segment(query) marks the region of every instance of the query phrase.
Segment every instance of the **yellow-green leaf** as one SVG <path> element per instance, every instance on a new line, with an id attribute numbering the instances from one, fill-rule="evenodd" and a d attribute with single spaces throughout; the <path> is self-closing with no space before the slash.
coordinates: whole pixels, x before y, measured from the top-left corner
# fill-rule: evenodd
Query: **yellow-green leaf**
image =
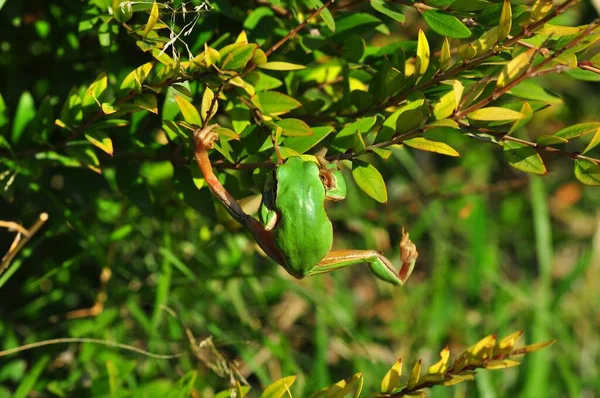
<path id="1" fill-rule="evenodd" d="M 421 369 L 422 361 L 420 358 L 414 365 L 408 380 L 407 387 L 410 390 L 414 388 L 418 383 L 419 382 Z"/>
<path id="2" fill-rule="evenodd" d="M 536 52 L 536 49 L 530 49 L 525 51 L 518 55 L 508 63 L 502 71 L 498 78 L 497 87 L 504 87 L 510 82 L 522 74 L 528 67 L 531 63 L 534 56 Z"/>
<path id="3" fill-rule="evenodd" d="M 536 143 L 541 146 L 548 146 L 567 143 L 569 141 L 563 138 L 551 135 L 545 134 L 543 134 L 536 137 Z"/>
<path id="4" fill-rule="evenodd" d="M 480 340 L 468 349 L 466 352 L 468 354 L 472 357 L 480 359 L 484 359 L 490 356 L 497 339 L 496 335 L 488 335 Z"/>
<path id="5" fill-rule="evenodd" d="M 497 348 L 499 352 L 503 353 L 506 351 L 510 352 L 516 343 L 518 339 L 522 336 L 523 332 L 522 330 L 513 333 L 501 339 L 497 344 Z"/>
<path id="6" fill-rule="evenodd" d="M 418 137 L 402 142 L 410 147 L 417 149 L 456 157 L 461 156 L 458 152 L 448 145 L 444 143 L 435 141 L 431 141 L 426 139 L 422 137 Z"/>
<path id="7" fill-rule="evenodd" d="M 205 43 L 205 58 L 206 66 L 209 67 L 213 65 L 221 60 L 221 57 L 220 52 L 210 47 Z"/>
<path id="8" fill-rule="evenodd" d="M 251 60 L 255 65 L 259 66 L 266 63 L 267 62 L 267 58 L 265 53 L 262 49 L 258 48 L 254 53 Z"/>
<path id="9" fill-rule="evenodd" d="M 300 107 L 302 104 L 293 98 L 282 93 L 273 91 L 268 91 L 264 92 L 260 92 L 251 97 L 251 102 L 256 106 L 257 106 L 262 113 L 268 115 L 278 115 L 286 113 L 293 109 Z"/>
<path id="10" fill-rule="evenodd" d="M 594 148 L 599 144 L 600 144 L 600 128 L 598 128 L 594 134 L 594 135 L 591 140 L 586 147 L 582 154 L 584 154 L 588 152 Z"/>
<path id="11" fill-rule="evenodd" d="M 522 113 L 512 110 L 506 108 L 496 107 L 490 107 L 486 108 L 483 108 L 473 111 L 466 116 L 470 119 L 478 121 L 505 121 L 516 120 L 521 119 L 525 117 Z"/>
<path id="12" fill-rule="evenodd" d="M 501 12 L 499 28 L 498 33 L 498 41 L 502 41 L 509 35 L 512 25 L 512 12 L 510 0 L 504 0 L 503 7 Z"/>
<path id="13" fill-rule="evenodd" d="M 525 117 L 521 119 L 516 120 L 513 124 L 508 132 L 508 135 L 512 134 L 515 131 L 523 127 L 530 121 L 533 116 L 533 111 L 531 107 L 528 102 L 525 101 L 522 106 L 520 111 Z"/>
<path id="14" fill-rule="evenodd" d="M 158 114 L 158 109 L 156 96 L 153 94 L 147 93 L 139 95 L 134 98 L 134 104 L 138 106 L 143 109 L 147 110 L 153 113 Z"/>
<path id="15" fill-rule="evenodd" d="M 219 134 L 221 136 L 225 137 L 229 139 L 239 140 L 240 138 L 239 134 L 228 128 L 223 127 L 219 126 L 219 127 L 215 129 L 215 132 Z"/>
<path id="16" fill-rule="evenodd" d="M 271 62 L 266 62 L 259 65 L 258 66 L 259 68 L 267 70 L 278 70 L 283 71 L 296 70 L 305 69 L 306 67 L 302 65 L 295 64 L 287 62 L 275 61 Z"/>
<path id="17" fill-rule="evenodd" d="M 586 122 L 573 125 L 560 130 L 554 134 L 554 136 L 563 138 L 567 140 L 581 136 L 589 133 L 596 132 L 600 127 L 600 122 Z"/>
<path id="18" fill-rule="evenodd" d="M 105 133 L 101 131 L 95 130 L 88 130 L 85 134 L 86 139 L 94 145 L 99 148 L 103 151 L 113 157 L 113 144 L 111 138 Z"/>
<path id="19" fill-rule="evenodd" d="M 200 115 L 203 121 L 206 123 L 206 121 L 211 119 L 216 113 L 218 109 L 218 102 L 212 90 L 207 86 L 204 92 L 201 104 L 201 111 Z"/>
<path id="20" fill-rule="evenodd" d="M 448 67 L 450 62 L 451 56 L 449 41 L 445 36 L 444 41 L 441 49 L 440 58 L 440 71 L 445 71 Z"/>
<path id="21" fill-rule="evenodd" d="M 447 93 L 440 98 L 439 102 L 434 105 L 433 111 L 434 115 L 437 120 L 444 119 L 451 115 L 457 107 L 456 96 L 454 90 Z"/>
<path id="22" fill-rule="evenodd" d="M 462 382 L 467 381 L 474 380 L 474 375 L 472 374 L 466 373 L 468 374 L 452 374 L 450 380 L 445 380 L 443 384 L 443 385 L 448 386 L 450 386 L 458 384 Z"/>
<path id="23" fill-rule="evenodd" d="M 262 393 L 261 398 L 280 398 L 287 393 L 291 398 L 291 394 L 289 389 L 294 383 L 296 379 L 296 376 L 288 376 L 276 381 L 267 387 Z"/>
<path id="24" fill-rule="evenodd" d="M 372 198 L 381 203 L 387 203 L 387 191 L 385 183 L 382 176 L 376 168 L 370 164 L 357 159 L 353 161 L 352 168 L 352 176 L 359 187 Z"/>
<path id="25" fill-rule="evenodd" d="M 600 165 L 588 160 L 584 159 L 575 159 L 574 173 L 577 179 L 584 184 L 594 186 L 600 186 Z"/>
<path id="26" fill-rule="evenodd" d="M 418 77 L 423 75 L 427 70 L 429 65 L 430 57 L 430 51 L 429 44 L 425 35 L 423 31 L 419 28 L 417 47 L 417 52 L 415 66 L 415 75 Z"/>
<path id="27" fill-rule="evenodd" d="M 309 136 L 314 134 L 313 130 L 304 121 L 297 119 L 291 118 L 287 118 L 275 122 L 275 124 L 282 128 L 282 134 L 285 136 Z"/>
<path id="28" fill-rule="evenodd" d="M 466 43 L 458 47 L 458 51 L 457 49 L 459 55 L 464 61 L 468 61 L 472 59 L 476 56 L 477 52 L 477 50 L 474 45 L 470 43 Z"/>
<path id="29" fill-rule="evenodd" d="M 245 90 L 250 96 L 254 95 L 256 91 L 254 86 L 244 80 L 239 76 L 237 76 L 230 79 L 229 83 L 233 85 L 241 88 Z"/>
<path id="30" fill-rule="evenodd" d="M 552 0 L 537 0 L 532 7 L 530 17 L 530 21 L 534 22 L 539 20 L 549 13 L 552 8 Z"/>
<path id="31" fill-rule="evenodd" d="M 503 151 L 505 158 L 511 166 L 522 171 L 541 175 L 546 174 L 547 171 L 542 159 L 536 150 L 526 145 L 517 142 L 509 141 L 505 141 Z"/>
<path id="32" fill-rule="evenodd" d="M 159 14 L 158 5 L 156 1 L 154 1 L 152 7 L 148 20 L 143 33 L 143 37 L 145 38 L 153 29 L 157 22 Z"/>
<path id="33" fill-rule="evenodd" d="M 82 107 L 86 107 L 95 103 L 101 106 L 102 97 L 108 86 L 108 79 L 106 73 L 102 72 L 87 89 L 82 101 Z"/>
<path id="34" fill-rule="evenodd" d="M 449 349 L 450 348 L 446 347 L 440 352 L 440 355 L 441 359 L 436 363 L 435 364 L 430 366 L 428 370 L 428 374 L 444 374 L 446 371 L 448 367 L 449 356 L 450 354 Z"/>
<path id="35" fill-rule="evenodd" d="M 180 110 L 181 111 L 185 121 L 191 124 L 201 126 L 202 122 L 200 115 L 195 107 L 188 100 L 183 97 L 178 95 L 174 95 L 175 99 Z"/>
<path id="36" fill-rule="evenodd" d="M 494 370 L 517 366 L 520 365 L 520 362 L 513 360 L 509 359 L 505 359 L 503 360 L 493 360 L 487 361 L 484 365 L 486 369 Z"/>
<path id="37" fill-rule="evenodd" d="M 381 392 L 387 393 L 391 393 L 395 389 L 401 385 L 402 363 L 402 358 L 399 358 L 389 370 L 384 377 L 381 382 L 381 387 L 380 385 Z"/>

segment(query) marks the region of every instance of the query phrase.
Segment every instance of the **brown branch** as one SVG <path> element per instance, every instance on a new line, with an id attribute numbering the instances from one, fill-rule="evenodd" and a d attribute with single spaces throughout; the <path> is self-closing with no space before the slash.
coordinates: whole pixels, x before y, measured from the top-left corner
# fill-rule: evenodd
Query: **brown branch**
<path id="1" fill-rule="evenodd" d="M 562 54 L 574 46 L 590 34 L 591 32 L 600 27 L 600 21 L 596 21 L 590 24 L 587 29 L 568 43 L 559 50 L 553 53 L 546 58 L 535 67 L 525 71 L 519 76 L 501 88 L 496 88 L 492 93 L 482 100 L 471 106 L 463 110 L 456 112 L 455 117 L 458 119 L 462 118 L 470 113 L 487 105 L 505 94 L 511 89 L 527 79 L 533 77 L 548 73 L 553 73 L 560 70 L 564 70 L 564 66 L 560 65 L 557 67 L 548 71 L 542 71 L 546 66 Z"/>
<path id="2" fill-rule="evenodd" d="M 294 28 L 285 36 L 265 52 L 266 58 L 270 55 L 290 39 L 295 36 L 298 32 L 308 24 L 309 20 L 320 14 L 324 9 L 332 5 L 336 0 L 328 0 L 324 5 L 320 7 L 308 16 L 304 21 Z M 242 76 L 245 76 L 256 68 L 258 66 L 254 63 L 252 63 L 243 71 Z"/>

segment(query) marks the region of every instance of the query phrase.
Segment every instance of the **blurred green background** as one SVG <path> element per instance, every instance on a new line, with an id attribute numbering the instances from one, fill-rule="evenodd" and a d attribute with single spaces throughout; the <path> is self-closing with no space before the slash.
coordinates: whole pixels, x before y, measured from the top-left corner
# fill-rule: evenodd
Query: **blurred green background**
<path id="1" fill-rule="evenodd" d="M 189 381 L 196 370 L 195 388 L 203 398 L 228 387 L 232 365 L 257 389 L 285 375 L 299 375 L 293 390 L 300 397 L 359 371 L 365 374 L 365 392 L 375 392 L 384 373 L 399 356 L 410 364 L 422 357 L 425 365 L 437 361 L 439 351 L 447 344 L 455 354 L 488 334 L 505 335 L 522 329 L 527 343 L 557 338 L 556 344 L 525 359 L 521 368 L 481 372 L 473 382 L 431 390 L 431 397 L 594 397 L 600 392 L 600 190 L 576 183 L 569 158 L 545 157 L 551 173 L 543 177 L 528 176 L 507 166 L 497 146 L 466 140 L 455 143 L 462 157 L 454 159 L 400 147 L 387 162 L 373 159 L 387 182 L 390 201 L 384 206 L 370 199 L 350 181 L 348 199 L 327 208 L 335 227 L 335 248 L 377 248 L 395 259 L 401 226 L 407 228 L 421 255 L 406 287 L 394 289 L 375 280 L 366 267 L 356 267 L 302 281 L 294 280 L 272 261 L 260 255 L 250 237 L 225 215 L 206 189 L 193 193 L 194 207 L 178 195 L 177 184 L 189 184 L 189 171 L 182 165 L 144 159 L 101 157 L 106 177 L 85 169 L 37 164 L 34 156 L 19 158 L 25 172 L 16 175 L 0 195 L 0 220 L 32 225 L 42 211 L 49 213 L 49 220 L 0 278 L 0 350 L 55 337 L 84 337 L 115 341 L 158 353 L 186 353 L 176 360 L 155 359 L 112 347 L 92 344 L 60 344 L 0 358 L 0 397 L 30 396 L 162 396 Z M 103 70 L 120 77 L 149 59 L 117 25 L 85 26 L 91 7 L 105 1 L 0 1 L 0 89 L 11 119 L 20 101 L 31 101 L 39 106 L 45 98 L 58 110 L 71 87 L 90 83 Z M 564 101 L 536 114 L 526 130 L 531 137 L 600 116 L 600 83 L 578 81 L 563 75 L 541 78 L 542 85 Z M 187 41 L 193 52 L 228 31 L 235 37 L 242 28 L 239 15 L 214 12 L 204 15 Z M 370 43 L 381 46 L 391 40 L 414 39 L 418 28 L 427 29 L 416 12 L 408 10 L 403 28 L 389 20 L 392 37 L 373 33 Z M 148 114 L 136 115 L 130 129 L 138 134 L 140 148 L 155 146 L 159 117 Z M 564 15 L 562 23 L 573 25 L 588 22 L 598 14 L 585 2 Z M 192 350 L 186 327 L 199 342 L 211 336 L 215 347 Z M 0 254 L 8 250 L 15 232 L 0 228 Z M 103 306 L 95 317 L 79 317 L 100 298 Z M 259 5 L 250 2 L 234 10 L 247 10 Z M 250 174 L 232 173 L 231 178 L 248 179 Z M 52 122 L 35 128 L 52 130 Z M 261 29 L 270 30 L 268 20 Z"/>

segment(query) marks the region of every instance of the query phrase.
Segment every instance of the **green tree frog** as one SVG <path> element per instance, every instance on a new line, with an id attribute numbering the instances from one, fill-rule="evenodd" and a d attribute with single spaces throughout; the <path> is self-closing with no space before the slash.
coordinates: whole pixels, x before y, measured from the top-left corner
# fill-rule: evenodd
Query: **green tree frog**
<path id="1" fill-rule="evenodd" d="M 398 273 L 390 261 L 379 252 L 374 250 L 346 250 L 332 251 L 333 235 L 332 224 L 325 211 L 325 200 L 342 200 L 345 196 L 345 183 L 335 164 L 327 163 L 322 159 L 318 163 L 311 160 L 305 160 L 300 157 L 290 157 L 275 167 L 269 187 L 264 193 L 259 215 L 261 222 L 244 212 L 240 205 L 220 183 L 214 174 L 207 151 L 213 148 L 214 142 L 218 137 L 214 125 L 201 129 L 197 129 L 194 134 L 195 157 L 207 184 L 215 195 L 233 217 L 248 228 L 263 251 L 293 276 L 300 279 L 357 264 L 366 263 L 377 277 L 395 285 L 403 285 L 411 274 L 418 255 L 415 245 L 409 240 L 408 234 L 403 232 L 400 248 L 402 265 Z"/>

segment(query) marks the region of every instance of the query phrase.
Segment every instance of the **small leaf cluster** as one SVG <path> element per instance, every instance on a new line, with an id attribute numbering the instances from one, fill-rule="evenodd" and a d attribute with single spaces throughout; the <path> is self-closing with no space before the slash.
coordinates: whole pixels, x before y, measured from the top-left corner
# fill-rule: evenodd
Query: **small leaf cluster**
<path id="1" fill-rule="evenodd" d="M 489 335 L 479 341 L 462 353 L 450 364 L 450 352 L 447 346 L 440 353 L 440 360 L 428 368 L 426 372 L 422 374 L 422 359 L 416 362 L 405 381 L 402 377 L 403 362 L 402 358 L 398 359 L 384 376 L 381 382 L 380 391 L 373 396 L 395 398 L 410 396 L 424 397 L 426 394 L 424 390 L 436 386 L 452 386 L 469 380 L 473 380 L 478 370 L 482 369 L 495 370 L 517 366 L 521 363 L 513 357 L 531 353 L 545 348 L 554 343 L 554 340 L 515 348 L 515 344 L 522 335 L 523 331 L 518 331 L 498 340 L 496 335 Z M 310 398 L 341 398 L 351 396 L 355 398 L 360 397 L 362 393 L 364 380 L 362 373 L 358 372 L 349 378 L 338 382 L 311 395 Z M 292 397 L 290 390 L 297 376 L 288 376 L 274 382 L 266 388 L 261 396 L 263 398 L 279 398 L 285 396 Z M 241 386 L 237 381 L 234 390 L 242 398 L 251 390 Z M 217 397 L 228 397 L 232 390 L 227 390 L 220 393 Z"/>

